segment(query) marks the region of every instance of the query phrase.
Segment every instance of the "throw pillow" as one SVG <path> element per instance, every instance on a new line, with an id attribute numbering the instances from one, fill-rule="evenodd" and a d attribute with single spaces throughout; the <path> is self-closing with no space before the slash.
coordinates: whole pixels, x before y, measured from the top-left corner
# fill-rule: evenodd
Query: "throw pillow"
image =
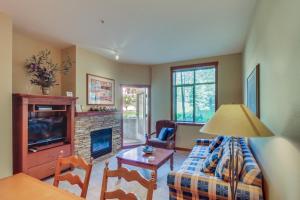
<path id="1" fill-rule="evenodd" d="M 224 139 L 224 136 L 216 136 L 218 137 L 214 138 L 212 142 L 210 143 L 209 148 L 209 153 L 213 152 L 219 145 L 220 147 L 220 145 Z"/>
<path id="2" fill-rule="evenodd" d="M 230 142 L 228 142 L 222 147 L 224 148 L 222 157 L 217 165 L 216 169 L 215 170 L 215 176 L 222 179 L 226 181 L 229 181 L 230 179 L 230 156 Z M 244 163 L 242 150 L 240 145 L 235 139 L 234 142 L 234 148 L 235 156 L 238 151 L 238 170 L 237 168 L 238 178 L 242 169 L 243 163 Z M 236 166 L 236 161 L 235 159 L 234 166 Z"/>
<path id="3" fill-rule="evenodd" d="M 216 148 L 211 154 L 209 154 L 207 158 L 203 161 L 201 171 L 207 173 L 214 173 L 214 172 L 219 161 L 222 156 L 223 148 L 221 147 Z"/>
<path id="4" fill-rule="evenodd" d="M 163 127 L 160 132 L 158 136 L 158 139 L 163 141 L 167 141 L 166 140 L 168 136 L 168 129 L 164 127 Z"/>
<path id="5" fill-rule="evenodd" d="M 168 133 L 167 138 L 168 138 L 173 135 L 174 131 L 174 128 L 167 128 Z"/>

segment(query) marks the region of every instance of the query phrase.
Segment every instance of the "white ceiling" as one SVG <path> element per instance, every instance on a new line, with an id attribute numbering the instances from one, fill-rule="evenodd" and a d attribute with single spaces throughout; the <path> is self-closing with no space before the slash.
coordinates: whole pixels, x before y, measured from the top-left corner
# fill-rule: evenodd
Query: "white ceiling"
<path id="1" fill-rule="evenodd" d="M 114 58 L 106 49 L 116 49 L 120 55 L 120 62 L 146 64 L 156 64 L 205 57 L 242 52 L 248 28 L 250 24 L 256 0 L 0 0 L 0 10 L 12 16 L 15 28 L 21 31 L 29 33 L 39 38 L 48 40 L 61 47 L 65 47 L 71 44 L 75 44 L 111 58 Z M 106 22 L 101 25 L 101 18 Z"/>

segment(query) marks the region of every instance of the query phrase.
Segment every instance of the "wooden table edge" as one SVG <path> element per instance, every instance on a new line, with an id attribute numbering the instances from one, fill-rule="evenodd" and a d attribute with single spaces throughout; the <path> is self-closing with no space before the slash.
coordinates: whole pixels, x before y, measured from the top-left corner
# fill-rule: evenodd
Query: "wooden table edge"
<path id="1" fill-rule="evenodd" d="M 158 168 L 162 166 L 164 164 L 170 159 L 174 156 L 174 151 L 170 149 L 157 148 L 155 149 L 159 149 L 168 150 L 169 155 L 167 156 L 163 159 L 157 164 L 153 163 L 147 163 L 142 161 L 138 161 L 133 159 L 127 159 L 129 158 L 120 157 L 117 153 L 116 157 L 119 162 L 119 160 L 123 161 L 135 163 L 143 164 L 151 166 L 158 166 Z M 130 149 L 125 152 L 132 150 L 132 149 Z M 139 147 L 137 147 L 133 148 L 134 149 Z M 137 165 L 132 165 L 135 166 Z"/>

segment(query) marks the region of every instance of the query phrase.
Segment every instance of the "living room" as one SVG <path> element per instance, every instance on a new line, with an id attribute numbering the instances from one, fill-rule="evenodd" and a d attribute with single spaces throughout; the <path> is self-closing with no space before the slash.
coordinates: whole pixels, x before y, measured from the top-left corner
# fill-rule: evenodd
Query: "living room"
<path id="1" fill-rule="evenodd" d="M 0 199 L 85 199 L 107 199 L 110 193 L 104 191 L 122 188 L 127 192 L 132 192 L 142 199 L 300 199 L 299 149 L 300 145 L 300 112 L 298 79 L 300 75 L 299 61 L 300 51 L 299 35 L 300 31 L 299 12 L 299 2 L 294 0 L 280 1 L 265 0 L 255 1 L 228 0 L 222 1 L 140 1 L 132 0 L 124 2 L 111 1 L 73 2 L 24 0 L 0 1 L 0 62 L 2 69 L 0 76 L 1 105 L 0 180 Z M 82 188 L 63 182 L 57 187 L 60 174 L 58 160 L 70 157 L 70 163 L 77 161 L 86 164 L 87 173 L 80 170 L 69 170 L 82 178 L 86 173 L 88 178 L 81 184 Z M 50 87 L 43 87 L 35 71 L 38 65 L 36 58 L 46 59 L 49 66 L 55 66 Z M 58 127 L 53 138 L 50 133 L 41 134 L 46 137 L 38 141 L 30 134 L 51 125 Z M 217 173 L 225 173 L 223 168 L 218 169 L 225 157 L 239 167 L 227 166 L 229 178 L 219 177 Z M 246 173 L 247 164 L 254 166 L 259 173 L 252 177 Z M 120 180 L 109 177 L 117 168 L 124 177 Z M 141 175 L 146 189 L 131 180 Z M 95 92 L 100 82 L 105 84 L 105 93 Z M 102 135 L 107 134 L 107 143 L 95 136 L 98 132 Z M 210 161 L 208 168 L 209 174 L 205 172 L 205 160 Z M 23 190 L 14 184 L 22 184 L 20 179 L 25 181 Z M 218 155 L 218 163 L 205 158 L 214 159 L 213 155 Z M 66 132 L 62 139 L 59 134 L 62 128 Z M 255 130 L 245 129 L 244 122 Z M 131 194 L 124 199 L 131 199 Z M 243 155 L 240 162 L 239 153 Z"/>

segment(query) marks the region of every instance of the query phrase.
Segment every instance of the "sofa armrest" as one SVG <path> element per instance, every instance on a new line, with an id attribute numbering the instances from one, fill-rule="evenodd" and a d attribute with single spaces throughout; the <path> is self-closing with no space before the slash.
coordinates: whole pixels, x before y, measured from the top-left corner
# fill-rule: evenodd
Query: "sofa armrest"
<path id="1" fill-rule="evenodd" d="M 195 140 L 197 145 L 205 146 L 209 146 L 210 144 L 213 140 L 214 139 L 209 139 L 199 138 Z"/>
<path id="2" fill-rule="evenodd" d="M 229 183 L 222 180 L 214 176 L 207 174 L 199 172 L 193 174 L 182 171 L 177 172 L 171 171 L 168 175 L 167 182 L 170 192 L 170 197 L 173 196 L 193 196 L 210 198 L 215 199 L 229 199 L 228 194 L 230 194 L 230 187 Z M 256 186 L 250 185 L 245 184 L 239 181 L 236 196 L 237 194 L 237 199 L 252 199 L 263 200 L 262 188 Z"/>

